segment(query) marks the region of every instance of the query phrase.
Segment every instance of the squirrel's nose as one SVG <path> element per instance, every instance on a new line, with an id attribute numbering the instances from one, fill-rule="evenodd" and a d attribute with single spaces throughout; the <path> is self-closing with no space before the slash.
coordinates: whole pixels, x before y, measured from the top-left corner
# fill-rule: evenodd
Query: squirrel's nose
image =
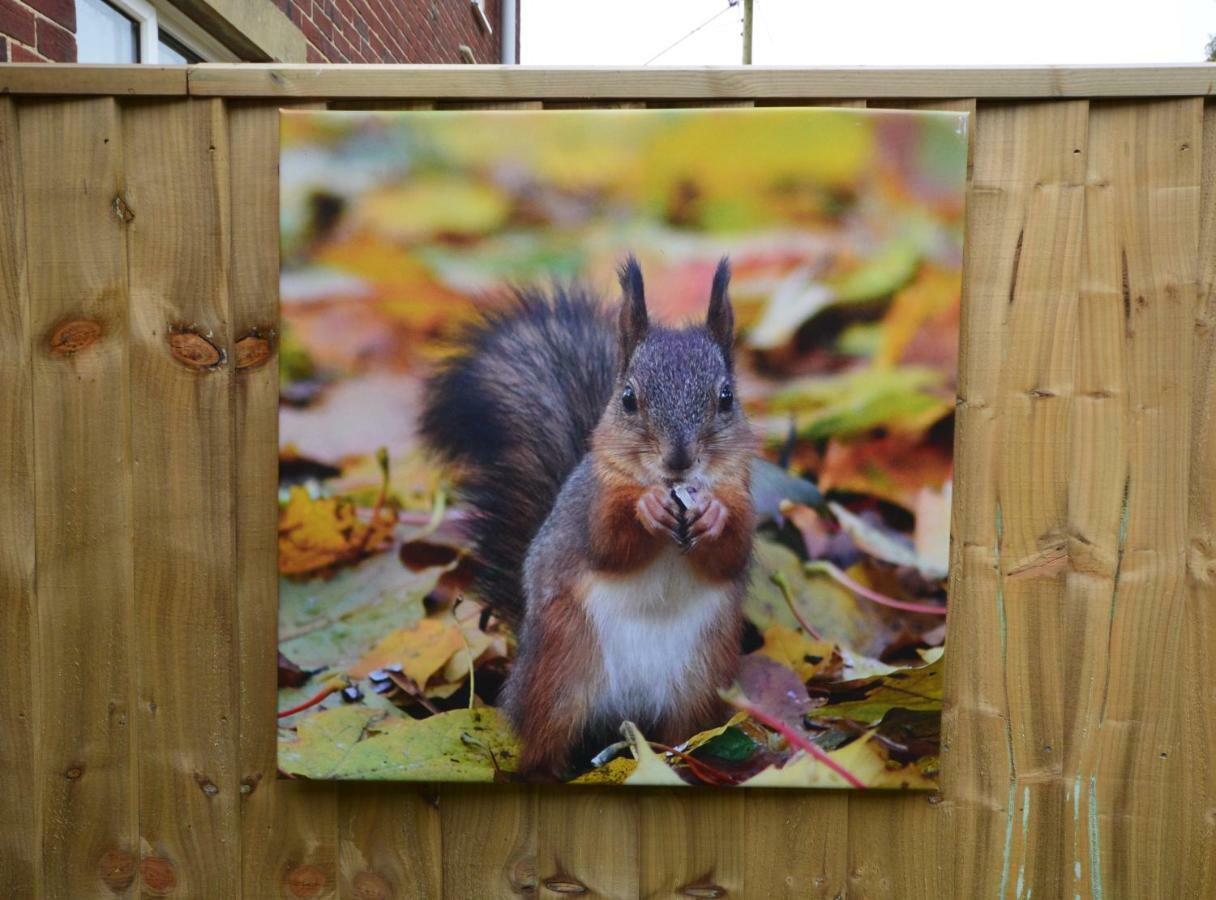
<path id="1" fill-rule="evenodd" d="M 689 447 L 682 445 L 671 449 L 664 458 L 664 466 L 674 475 L 682 474 L 692 468 L 693 460 Z"/>

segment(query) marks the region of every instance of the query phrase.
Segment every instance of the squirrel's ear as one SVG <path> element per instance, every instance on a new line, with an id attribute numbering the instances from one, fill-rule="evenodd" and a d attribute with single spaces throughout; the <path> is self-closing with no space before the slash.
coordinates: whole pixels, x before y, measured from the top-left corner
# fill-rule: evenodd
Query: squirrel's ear
<path id="1" fill-rule="evenodd" d="M 640 265 L 631 254 L 620 267 L 618 273 L 623 295 L 619 321 L 620 363 L 622 371 L 626 369 L 636 347 L 646 335 L 649 325 L 645 301 L 643 280 Z"/>
<path id="2" fill-rule="evenodd" d="M 728 296 L 728 288 L 731 275 L 730 261 L 724 256 L 719 262 L 714 275 L 706 324 L 707 329 L 711 336 L 721 349 L 727 365 L 731 366 L 734 337 L 734 318 L 733 309 Z"/>

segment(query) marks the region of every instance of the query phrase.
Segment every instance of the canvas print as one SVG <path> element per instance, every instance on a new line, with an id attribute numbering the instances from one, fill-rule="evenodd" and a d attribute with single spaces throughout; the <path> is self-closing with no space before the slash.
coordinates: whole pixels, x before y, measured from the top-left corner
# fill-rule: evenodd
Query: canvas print
<path id="1" fill-rule="evenodd" d="M 933 789 L 938 785 L 967 143 L 965 114 L 816 108 L 283 112 L 281 150 L 279 770 L 282 778 L 755 787 Z"/>

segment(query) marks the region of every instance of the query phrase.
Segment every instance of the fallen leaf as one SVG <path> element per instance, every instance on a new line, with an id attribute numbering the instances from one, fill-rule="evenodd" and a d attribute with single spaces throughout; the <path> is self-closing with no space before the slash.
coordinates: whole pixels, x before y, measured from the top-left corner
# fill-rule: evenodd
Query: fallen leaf
<path id="1" fill-rule="evenodd" d="M 623 783 L 632 785 L 669 786 L 688 786 L 685 781 L 651 749 L 647 741 L 633 722 L 625 721 L 621 727 L 630 743 L 636 762 L 636 766 Z"/>
<path id="2" fill-rule="evenodd" d="M 305 488 L 297 486 L 291 489 L 287 502 L 279 514 L 279 573 L 291 576 L 318 575 L 339 565 L 355 561 L 385 548 L 391 540 L 396 521 L 395 515 L 383 512 L 374 522 L 364 522 L 357 514 L 353 503 L 341 497 L 312 498 Z"/>
<path id="3" fill-rule="evenodd" d="M 302 669 L 284 654 L 280 651 L 278 655 L 278 664 L 277 687 L 300 687 L 308 681 L 312 673 Z"/>
<path id="4" fill-rule="evenodd" d="M 895 533 L 869 522 L 835 502 L 829 502 L 829 508 L 841 526 L 862 550 L 875 558 L 897 566 L 907 566 L 919 572 L 927 579 L 938 580 L 944 579 L 947 574 L 945 561 L 925 558 L 918 554 L 913 546 Z"/>
<path id="5" fill-rule="evenodd" d="M 886 789 L 933 789 L 938 786 L 936 780 L 927 777 L 916 764 L 894 765 L 872 732 L 834 751 L 828 752 L 828 757 L 859 779 L 869 788 Z M 823 763 L 800 750 L 784 766 L 773 765 L 742 783 L 746 787 L 792 788 L 846 788 L 850 786 L 846 780 Z"/>
<path id="6" fill-rule="evenodd" d="M 917 555 L 936 571 L 947 571 L 949 559 L 949 544 L 952 483 L 947 481 L 942 490 L 936 490 L 931 487 L 922 487 L 917 493 L 914 502 L 915 521 L 913 543 Z"/>
<path id="7" fill-rule="evenodd" d="M 880 436 L 867 434 L 851 438 L 832 437 L 827 444 L 818 474 L 821 490 L 861 493 L 884 499 L 910 510 L 914 510 L 919 492 L 924 486 L 939 488 L 950 480 L 953 466 L 951 446 L 931 438 L 936 429 L 927 434 L 890 433 Z"/>
<path id="8" fill-rule="evenodd" d="M 811 440 L 859 435 L 881 426 L 893 432 L 918 435 L 953 410 L 953 401 L 941 390 L 944 380 L 941 373 L 925 368 L 909 368 L 897 369 L 870 368 L 833 375 L 800 379 L 774 393 L 769 402 L 771 411 L 794 413 L 799 437 Z"/>
<path id="9" fill-rule="evenodd" d="M 520 746 L 500 712 L 494 708 L 458 709 L 417 720 L 408 717 L 388 718 L 363 706 L 344 706 L 310 715 L 300 723 L 294 738 L 280 738 L 278 755 L 279 767 L 286 773 L 314 779 L 444 781 L 489 782 L 514 770 Z"/>
<path id="10" fill-rule="evenodd" d="M 753 504 L 759 521 L 781 521 L 783 504 L 792 502 L 809 506 L 822 505 L 823 499 L 817 486 L 809 480 L 792 475 L 773 463 L 760 457 L 753 457 L 750 476 L 750 487 Z"/>
<path id="11" fill-rule="evenodd" d="M 460 631 L 454 624 L 431 619 L 423 619 L 413 625 L 398 629 L 386 636 L 347 673 L 356 678 L 365 678 L 370 672 L 396 664 L 402 665 L 402 672 L 421 688 L 425 687 L 431 676 L 443 668 L 453 654 L 466 645 Z"/>
<path id="12" fill-rule="evenodd" d="M 800 623 L 791 611 L 782 591 L 772 580 L 774 575 L 782 576 L 802 616 L 826 640 L 856 653 L 876 656 L 888 645 L 891 627 L 880 610 L 873 603 L 863 600 L 825 574 L 808 574 L 801 559 L 789 549 L 763 537 L 755 540 L 751 582 L 744 603 L 744 616 L 762 633 L 776 623 L 790 629 L 799 629 Z"/>
<path id="13" fill-rule="evenodd" d="M 936 660 L 923 666 L 899 669 L 855 688 L 864 694 L 858 699 L 829 704 L 815 709 L 814 716 L 816 721 L 838 718 L 848 719 L 869 724 L 878 724 L 889 710 L 896 708 L 925 712 L 941 712 L 944 659 L 939 656 Z"/>
<path id="14" fill-rule="evenodd" d="M 812 639 L 802 632 L 779 624 L 773 624 L 763 632 L 764 644 L 757 652 L 791 670 L 804 682 L 816 677 L 830 678 L 840 673 L 842 666 L 842 659 L 834 644 Z"/>
<path id="15" fill-rule="evenodd" d="M 742 658 L 739 672 L 737 676 L 736 687 L 746 698 L 750 704 L 772 718 L 800 730 L 802 718 L 811 708 L 811 702 L 804 684 L 795 673 L 785 666 L 763 655 L 749 654 Z"/>
<path id="16" fill-rule="evenodd" d="M 874 359 L 875 365 L 894 366 L 904 360 L 904 353 L 924 328 L 940 334 L 939 338 L 946 346 L 936 356 L 957 356 L 958 336 L 957 328 L 927 328 L 943 316 L 950 316 L 959 307 L 961 284 L 958 270 L 950 271 L 933 266 L 925 266 L 913 282 L 897 292 L 883 321 L 881 342 Z"/>

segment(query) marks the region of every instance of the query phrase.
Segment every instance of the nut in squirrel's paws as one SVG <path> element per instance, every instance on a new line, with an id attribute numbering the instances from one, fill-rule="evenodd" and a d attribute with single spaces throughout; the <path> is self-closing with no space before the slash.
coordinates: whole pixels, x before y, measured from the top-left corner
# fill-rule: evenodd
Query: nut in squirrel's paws
<path id="1" fill-rule="evenodd" d="M 637 517 L 645 529 L 652 534 L 669 534 L 675 541 L 680 542 L 679 530 L 682 514 L 680 508 L 664 488 L 656 486 L 649 489 L 640 496 L 636 504 Z"/>
<path id="2" fill-rule="evenodd" d="M 728 514 L 726 507 L 708 491 L 699 491 L 696 487 L 685 484 L 679 484 L 672 488 L 670 494 L 671 498 L 679 507 L 677 540 L 686 551 L 692 549 L 703 540 L 713 541 L 720 537 L 726 525 Z"/>

